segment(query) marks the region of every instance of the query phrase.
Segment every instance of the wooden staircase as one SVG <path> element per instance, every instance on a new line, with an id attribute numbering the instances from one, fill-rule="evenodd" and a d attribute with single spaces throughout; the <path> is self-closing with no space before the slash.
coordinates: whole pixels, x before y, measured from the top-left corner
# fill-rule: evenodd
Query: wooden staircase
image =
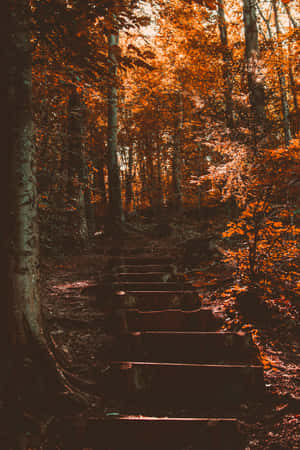
<path id="1" fill-rule="evenodd" d="M 240 430 L 240 406 L 247 401 L 261 398 L 264 393 L 263 368 L 258 358 L 258 352 L 249 335 L 237 333 L 220 332 L 220 321 L 209 308 L 201 308 L 197 290 L 189 283 L 177 279 L 172 270 L 173 256 L 154 254 L 144 254 L 140 248 L 131 246 L 121 253 L 113 252 L 108 266 L 113 278 L 112 289 L 117 292 L 115 307 L 110 314 L 110 328 L 114 334 L 113 343 L 108 354 L 109 368 L 101 380 L 107 403 L 107 415 L 102 419 L 89 420 L 85 446 L 105 450 L 137 449 L 142 450 L 184 450 L 193 449 L 214 450 L 229 449 L 245 449 L 244 437 Z M 100 306 L 104 296 L 100 285 L 97 297 Z"/>

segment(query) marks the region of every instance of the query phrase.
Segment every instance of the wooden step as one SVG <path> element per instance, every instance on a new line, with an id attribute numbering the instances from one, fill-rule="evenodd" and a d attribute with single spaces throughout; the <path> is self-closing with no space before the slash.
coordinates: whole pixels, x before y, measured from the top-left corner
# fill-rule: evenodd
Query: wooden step
<path id="1" fill-rule="evenodd" d="M 264 378 L 262 365 L 236 364 L 219 365 L 213 364 L 196 364 L 162 363 L 127 361 L 116 361 L 111 363 L 110 370 L 106 373 L 105 378 L 106 393 L 112 398 L 121 399 L 127 404 L 134 404 L 142 408 L 146 406 L 158 408 L 187 408 L 199 405 L 230 405 L 239 404 L 246 401 L 261 398 L 264 392 Z"/>
<path id="2" fill-rule="evenodd" d="M 139 292 L 146 291 L 159 291 L 190 290 L 188 291 L 196 290 L 191 283 L 181 282 L 182 281 L 174 282 L 149 282 L 143 281 L 139 282 L 117 281 L 113 283 L 113 288 L 123 290 L 126 292 L 139 291 Z"/>
<path id="3" fill-rule="evenodd" d="M 240 430 L 239 422 L 235 419 L 227 418 L 179 418 L 157 417 L 131 416 L 110 417 L 100 420 L 95 418 L 88 421 L 84 440 L 82 447 L 89 448 L 100 448 L 104 450 L 177 450 L 189 449 L 192 450 L 224 450 L 228 448 L 231 450 L 240 450 L 245 448 L 245 440 L 243 435 Z"/>
<path id="4" fill-rule="evenodd" d="M 138 265 L 132 264 L 130 265 L 123 265 L 117 266 L 116 265 L 115 270 L 119 272 L 133 273 L 150 272 L 155 273 L 159 273 L 164 272 L 171 273 L 172 269 L 171 265 L 167 264 L 154 264 Z"/>
<path id="5" fill-rule="evenodd" d="M 192 309 L 199 308 L 201 305 L 200 299 L 197 292 L 185 290 L 174 290 L 170 291 L 164 290 L 166 291 L 131 291 L 126 293 L 124 297 L 124 306 L 130 308 L 136 308 L 142 310 L 159 310 L 176 308 L 187 309 Z"/>
<path id="6" fill-rule="evenodd" d="M 153 272 L 149 271 L 151 272 L 135 272 L 130 273 L 126 272 L 120 272 L 116 274 L 116 278 L 121 282 L 125 281 L 126 282 L 130 283 L 143 282 L 164 282 L 174 281 L 174 274 L 173 276 L 171 272 L 163 272 L 165 271 L 157 272 Z"/>
<path id="7" fill-rule="evenodd" d="M 133 332 L 136 331 L 216 331 L 220 325 L 220 321 L 214 315 L 211 309 L 205 308 L 190 311 L 167 309 L 163 311 L 150 311 L 130 310 L 126 311 L 126 317 L 128 330 Z"/>
<path id="8" fill-rule="evenodd" d="M 133 291 L 127 292 L 117 285 L 113 286 L 111 284 L 107 285 L 90 285 L 81 290 L 81 295 L 95 297 L 99 308 L 107 309 L 108 306 L 111 309 L 115 308 L 120 309 L 121 308 L 129 309 L 150 310 L 157 311 L 167 309 L 174 309 L 179 308 L 189 310 L 201 307 L 201 302 L 197 291 L 193 290 L 175 290 L 169 291 L 165 290 L 155 291 Z"/>
<path id="9" fill-rule="evenodd" d="M 136 247 L 128 246 L 122 246 L 120 247 L 114 247 L 110 248 L 107 252 L 108 255 L 115 257 L 131 256 L 144 255 L 145 253 L 151 255 L 153 254 L 153 248 L 145 246 Z"/>
<path id="10" fill-rule="evenodd" d="M 234 363 L 260 364 L 258 357 L 258 352 L 252 341 L 251 335 L 234 333 L 198 332 L 167 332 L 137 332 L 122 336 L 115 345 L 112 352 L 112 359 L 123 359 L 135 361 L 163 362 L 194 363 L 211 363 L 215 364 Z"/>
<path id="11" fill-rule="evenodd" d="M 166 256 L 144 255 L 139 255 L 137 256 L 115 256 L 110 258 L 110 265 L 157 265 L 164 264 L 162 265 L 170 264 L 174 263 L 174 257 L 170 256 Z"/>

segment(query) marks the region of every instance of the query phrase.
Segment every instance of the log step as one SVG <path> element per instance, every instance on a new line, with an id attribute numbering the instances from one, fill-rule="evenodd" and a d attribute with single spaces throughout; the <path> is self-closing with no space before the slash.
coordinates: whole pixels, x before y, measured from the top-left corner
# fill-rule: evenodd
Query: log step
<path id="1" fill-rule="evenodd" d="M 159 291 L 133 291 L 127 292 L 124 296 L 124 306 L 130 308 L 136 308 L 142 310 L 160 310 L 173 308 L 192 309 L 198 308 L 200 305 L 200 301 L 197 291 L 183 290 Z"/>
<path id="2" fill-rule="evenodd" d="M 115 265 L 157 265 L 164 264 L 162 265 L 171 264 L 174 262 L 174 257 L 170 256 L 165 256 L 145 255 L 140 255 L 136 256 L 119 256 L 111 257 L 110 260 L 110 264 Z"/>
<path id="3" fill-rule="evenodd" d="M 84 447 L 99 448 L 101 442 L 101 448 L 112 450 L 180 450 L 184 449 L 197 450 L 201 449 L 206 450 L 218 450 L 227 449 L 229 444 L 231 450 L 240 450 L 245 448 L 244 438 L 241 432 L 239 423 L 236 419 L 226 418 L 178 418 L 156 417 L 132 416 L 121 416 L 119 417 L 89 420 L 87 425 L 86 436 Z"/>
<path id="4" fill-rule="evenodd" d="M 113 283 L 113 288 L 118 289 L 124 290 L 125 292 L 140 291 L 158 291 L 191 290 L 196 290 L 191 283 L 181 282 L 148 282 L 142 281 L 138 282 L 118 281 Z"/>
<path id="5" fill-rule="evenodd" d="M 152 255 L 153 251 L 154 250 L 150 247 L 142 246 L 138 247 L 123 246 L 119 247 L 113 247 L 108 250 L 107 254 L 111 256 L 115 257 L 132 256 L 142 255 L 147 254 Z"/>
<path id="6" fill-rule="evenodd" d="M 120 272 L 133 273 L 139 273 L 150 272 L 155 273 L 160 272 L 158 273 L 165 272 L 169 273 L 173 270 L 172 269 L 171 265 L 167 264 L 154 264 L 138 265 L 133 264 L 129 265 L 123 265 L 117 266 L 114 268 Z"/>
<path id="7" fill-rule="evenodd" d="M 163 271 L 159 272 L 134 272 L 136 273 L 121 272 L 116 274 L 116 278 L 121 282 L 125 281 L 126 282 L 130 283 L 141 282 L 164 282 L 164 283 L 175 280 L 174 279 L 174 274 L 173 276 L 171 272 L 166 272 Z"/>
<path id="8" fill-rule="evenodd" d="M 123 336 L 113 348 L 112 359 L 118 360 L 123 359 L 134 361 L 193 363 L 212 363 L 216 364 L 233 363 L 261 364 L 258 358 L 258 352 L 253 343 L 251 335 L 232 333 L 194 332 L 137 332 Z"/>
<path id="9" fill-rule="evenodd" d="M 211 309 L 205 308 L 189 311 L 170 309 L 172 310 L 156 311 L 150 311 L 130 310 L 126 311 L 126 317 L 128 330 L 132 332 L 137 331 L 215 331 L 220 325 L 219 319 L 215 317 Z"/>
<path id="10" fill-rule="evenodd" d="M 138 407 L 187 408 L 206 405 L 237 405 L 245 401 L 255 398 L 260 398 L 264 392 L 264 379 L 262 365 L 235 364 L 226 365 L 204 364 L 155 363 L 151 362 L 121 361 L 114 361 L 111 365 L 104 382 L 107 388 L 107 392 L 111 398 L 122 399 L 127 404 L 133 404 Z"/>
<path id="11" fill-rule="evenodd" d="M 174 309 L 179 308 L 189 310 L 201 307 L 201 302 L 197 292 L 188 290 L 156 291 L 134 291 L 126 292 L 117 286 L 113 287 L 109 286 L 107 290 L 99 285 L 91 285 L 84 288 L 81 292 L 82 295 L 95 297 L 99 306 L 107 310 L 107 304 L 117 309 L 123 308 L 128 309 L 151 310 L 156 311 L 168 309 Z"/>
<path id="12" fill-rule="evenodd" d="M 133 309 L 159 311 L 167 309 L 174 309 L 178 308 L 190 310 L 198 308 L 201 306 L 201 302 L 197 292 L 194 290 L 173 290 L 169 291 L 165 290 L 151 291 L 135 291 L 125 292 L 123 289 L 116 286 L 113 288 L 110 287 L 108 293 L 98 285 L 91 285 L 81 291 L 83 295 L 96 297 L 97 302 L 100 307 L 109 303 L 115 308 Z"/>

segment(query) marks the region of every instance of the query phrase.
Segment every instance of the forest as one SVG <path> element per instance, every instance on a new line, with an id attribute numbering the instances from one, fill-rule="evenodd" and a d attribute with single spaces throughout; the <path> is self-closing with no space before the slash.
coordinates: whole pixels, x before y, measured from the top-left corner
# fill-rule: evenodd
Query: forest
<path id="1" fill-rule="evenodd" d="M 4 450 L 206 450 L 299 449 L 300 435 L 300 321 L 300 3 L 295 0 L 1 0 L 1 113 L 0 192 L 1 201 L 0 244 L 2 299 L 0 322 L 0 347 L 2 362 L 0 377 L 0 448 Z"/>

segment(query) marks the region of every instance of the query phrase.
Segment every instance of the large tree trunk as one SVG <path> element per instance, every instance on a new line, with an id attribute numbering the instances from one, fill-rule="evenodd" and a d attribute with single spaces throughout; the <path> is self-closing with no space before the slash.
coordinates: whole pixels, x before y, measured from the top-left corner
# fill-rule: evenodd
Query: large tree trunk
<path id="1" fill-rule="evenodd" d="M 13 286 L 11 280 L 11 272 L 9 267 L 11 240 L 10 233 L 12 221 L 11 212 L 11 198 L 10 191 L 12 183 L 11 177 L 12 137 L 12 129 L 13 119 L 11 75 L 13 53 L 12 55 L 11 28 L 12 27 L 9 6 L 9 2 L 5 1 L 1 8 L 1 19 L 0 34 L 1 42 L 6 44 L 1 46 L 1 61 L 5 68 L 1 75 L 0 89 L 2 113 L 0 122 L 2 147 L 0 154 L 0 195 L 1 209 L 0 232 L 0 245 L 1 279 L 1 294 L 2 298 L 1 305 L 0 348 L 1 354 L 1 358 L 8 356 L 10 350 L 8 346 L 9 334 L 9 328 L 12 321 L 12 310 L 10 300 L 13 294 Z M 3 367 L 2 367 L 0 379 L 0 398 L 3 391 Z"/>
<path id="2" fill-rule="evenodd" d="M 112 223 L 119 224 L 124 221 L 124 216 L 122 204 L 121 190 L 120 173 L 118 158 L 118 105 L 117 74 L 117 64 L 116 49 L 119 42 L 119 36 L 117 30 L 110 32 L 108 39 L 109 49 L 109 68 L 110 82 L 108 98 L 108 164 L 109 196 L 110 216 L 110 220 Z"/>
<path id="3" fill-rule="evenodd" d="M 223 0 L 218 0 L 218 23 L 220 34 L 220 39 L 222 44 L 223 66 L 223 76 L 225 88 L 224 97 L 225 97 L 226 123 L 229 128 L 232 128 L 234 123 L 233 116 L 233 109 L 232 92 L 233 86 L 231 68 L 231 54 L 229 49 L 227 32 L 227 28 L 225 19 L 224 4 Z"/>
<path id="4" fill-rule="evenodd" d="M 1 208 L 2 208 L 0 249 L 1 269 L 1 305 L 0 342 L 1 362 L 0 385 L 1 413 L 5 410 L 5 415 L 1 414 L 1 444 L 3 448 L 20 448 L 20 442 L 16 442 L 25 430 L 23 420 L 23 410 L 48 413 L 58 398 L 57 394 L 67 387 L 64 375 L 60 373 L 48 345 L 43 328 L 39 290 L 39 258 L 37 204 L 35 165 L 35 145 L 31 106 L 32 102 L 30 20 L 29 0 L 20 0 L 16 2 L 4 2 L 1 8 L 2 27 L 0 27 L 1 39 L 6 44 L 2 56 L 6 77 L 5 84 L 0 86 L 3 94 L 1 106 L 4 110 L 1 138 L 3 145 L 0 158 Z M 13 423 L 13 436 L 10 436 L 9 427 Z"/>
<path id="5" fill-rule="evenodd" d="M 15 343 L 26 344 L 29 329 L 31 334 L 37 341 L 41 341 L 41 318 L 38 285 L 38 267 L 39 263 L 38 248 L 38 233 L 36 179 L 35 174 L 35 149 L 33 125 L 31 108 L 32 100 L 31 48 L 30 40 L 29 5 L 27 0 L 23 0 L 14 5 L 14 11 L 10 14 L 11 33 L 8 39 L 9 64 L 6 68 L 10 75 L 9 88 L 10 137 L 9 146 L 4 151 L 9 152 L 9 160 L 10 166 L 8 170 L 9 181 L 7 186 L 10 203 L 9 207 L 10 221 L 10 262 L 6 268 L 11 285 L 11 297 L 5 300 L 10 301 L 13 314 L 13 322 L 11 332 L 14 336 Z M 1 165 L 1 170 L 6 172 L 7 168 Z"/>
<path id="6" fill-rule="evenodd" d="M 256 128 L 258 124 L 263 126 L 266 122 L 265 101 L 265 97 L 263 80 L 259 73 L 259 46 L 255 0 L 243 0 L 243 13 L 246 49 L 245 54 L 247 66 L 248 85 L 250 101 L 254 122 L 253 125 Z"/>
<path id="7" fill-rule="evenodd" d="M 5 117 L 1 135 L 3 147 L 1 152 L 0 171 L 1 189 L 1 250 L 0 254 L 2 279 L 1 288 L 2 299 L 1 304 L 0 346 L 1 354 L 0 397 L 8 411 L 5 419 L 9 420 L 9 411 L 15 415 L 15 435 L 19 433 L 18 419 L 22 420 L 22 409 L 28 401 L 36 404 L 42 401 L 40 397 L 57 384 L 52 377 L 56 367 L 48 357 L 46 340 L 43 332 L 39 291 L 39 258 L 37 204 L 35 165 L 35 145 L 31 106 L 32 100 L 30 22 L 29 1 L 21 0 L 8 7 L 6 1 L 1 10 L 3 22 L 1 32 L 5 48 L 2 59 L 7 75 L 4 85 L 4 94 L 2 98 Z"/>

